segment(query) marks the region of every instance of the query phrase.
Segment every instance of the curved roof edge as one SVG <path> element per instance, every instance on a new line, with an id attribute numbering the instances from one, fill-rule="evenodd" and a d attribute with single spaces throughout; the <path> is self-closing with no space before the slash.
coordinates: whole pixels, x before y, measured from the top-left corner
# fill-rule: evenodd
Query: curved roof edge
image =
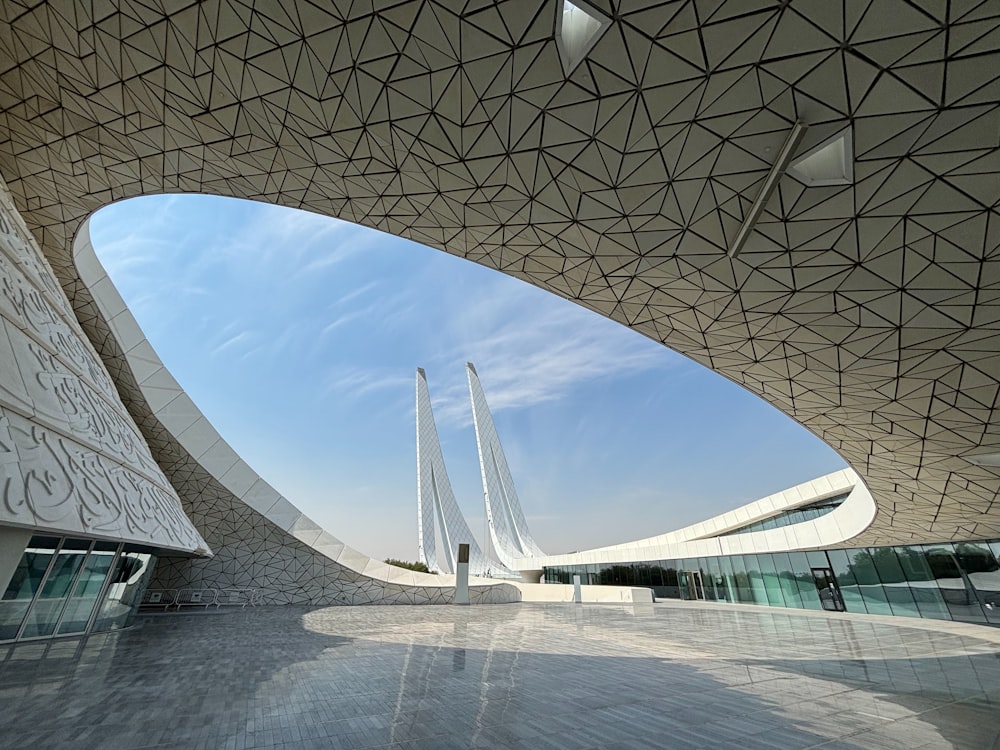
<path id="1" fill-rule="evenodd" d="M 755 501 L 736 509 L 684 528 L 631 542 L 567 554 L 515 560 L 515 568 L 522 570 L 536 570 L 545 566 L 635 562 L 656 559 L 723 556 L 846 546 L 870 526 L 876 515 L 876 505 L 868 489 L 855 471 L 844 469 Z M 819 518 L 768 530 L 719 536 L 732 530 L 794 508 L 845 493 L 850 493 L 840 506 Z"/>

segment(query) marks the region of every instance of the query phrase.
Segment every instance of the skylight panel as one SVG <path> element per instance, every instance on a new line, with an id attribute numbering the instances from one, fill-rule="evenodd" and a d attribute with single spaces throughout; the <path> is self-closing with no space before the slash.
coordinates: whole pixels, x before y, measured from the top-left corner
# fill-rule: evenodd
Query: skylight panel
<path id="1" fill-rule="evenodd" d="M 575 2 L 563 0 L 561 11 L 557 11 L 556 28 L 556 39 L 561 61 L 566 75 L 570 74 L 587 55 L 610 25 L 612 20 L 579 0 Z"/>

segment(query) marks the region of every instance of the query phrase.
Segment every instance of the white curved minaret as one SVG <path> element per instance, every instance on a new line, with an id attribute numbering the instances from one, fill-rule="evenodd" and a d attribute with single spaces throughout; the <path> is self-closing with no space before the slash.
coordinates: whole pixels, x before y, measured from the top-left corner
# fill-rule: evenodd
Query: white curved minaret
<path id="1" fill-rule="evenodd" d="M 458 543 L 470 544 L 469 574 L 473 576 L 485 576 L 498 573 L 499 566 L 488 561 L 474 537 L 457 504 L 446 470 L 434 419 L 424 370 L 418 367 L 416 379 L 417 480 L 418 490 L 418 558 L 433 571 L 451 573 L 456 571 L 455 559 Z M 438 559 L 435 529 L 435 517 L 437 518 L 444 561 L 442 566 Z"/>
<path id="2" fill-rule="evenodd" d="M 480 382 L 474 366 L 471 362 L 466 364 L 479 456 L 488 524 L 495 553 L 503 565 L 513 566 L 513 559 L 545 555 L 531 535 L 515 489 L 512 477 Z"/>

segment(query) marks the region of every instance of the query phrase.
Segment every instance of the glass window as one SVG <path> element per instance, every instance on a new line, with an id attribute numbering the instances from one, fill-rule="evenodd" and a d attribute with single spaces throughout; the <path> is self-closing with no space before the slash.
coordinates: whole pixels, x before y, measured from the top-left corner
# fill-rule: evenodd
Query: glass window
<path id="1" fill-rule="evenodd" d="M 739 584 L 735 574 L 732 557 L 728 556 L 719 558 L 720 571 L 725 580 L 725 586 L 728 598 L 727 601 L 735 603 L 740 601 L 738 588 Z"/>
<path id="2" fill-rule="evenodd" d="M 152 575 L 156 560 L 155 556 L 144 552 L 125 551 L 119 555 L 93 628 L 96 631 L 112 630 L 127 626 L 134 619 L 143 595 Z"/>
<path id="3" fill-rule="evenodd" d="M 951 615 L 938 588 L 932 571 L 925 557 L 923 549 L 913 546 L 894 547 L 894 549 L 903 574 L 908 583 L 911 595 L 921 616 L 927 618 L 951 620 Z"/>
<path id="4" fill-rule="evenodd" d="M 723 559 L 723 569 L 727 577 L 728 585 L 734 603 L 741 603 L 744 595 L 740 589 L 747 588 L 748 584 L 740 556 L 728 556 Z"/>
<path id="5" fill-rule="evenodd" d="M 893 615 L 915 617 L 921 616 L 910 590 L 910 588 L 894 550 L 890 547 L 869 548 L 869 553 L 881 584 L 884 595 Z"/>
<path id="6" fill-rule="evenodd" d="M 764 605 L 768 605 L 768 599 L 760 566 L 758 556 L 754 555 L 743 555 L 742 557 L 747 569 L 747 573 L 749 581 L 750 595 L 749 602 Z"/>
<path id="7" fill-rule="evenodd" d="M 772 554 L 759 554 L 757 557 L 763 579 L 766 599 L 766 603 L 772 606 L 784 607 L 785 603 L 782 595 L 780 583 Z"/>
<path id="8" fill-rule="evenodd" d="M 800 552 L 788 553 L 790 568 L 798 590 L 798 604 L 801 608 L 818 610 L 822 608 L 819 596 L 811 570 L 811 566 L 807 554 Z M 821 567 L 828 567 L 825 556 Z"/>
<path id="9" fill-rule="evenodd" d="M 13 640 L 16 636 L 26 613 L 41 584 L 47 570 L 52 560 L 59 541 L 56 537 L 35 536 L 31 538 L 14 572 L 0 603 L 0 640 Z"/>
<path id="10" fill-rule="evenodd" d="M 66 539 L 55 555 L 40 593 L 27 615 L 21 634 L 22 638 L 52 636 L 69 594 L 75 584 L 91 543 L 86 540 Z"/>
<path id="11" fill-rule="evenodd" d="M 1000 611 L 1000 600 L 991 593 L 984 595 L 984 607 L 991 622 L 995 622 L 995 618 Z M 1000 541 L 993 541 L 988 544 L 995 558 L 1000 564 Z"/>
<path id="12" fill-rule="evenodd" d="M 816 502 L 799 508 L 781 512 L 776 515 L 766 519 L 750 523 L 722 533 L 718 536 L 724 536 L 768 530 L 786 526 L 820 517 L 830 512 L 843 503 L 850 493 L 845 494 Z M 828 567 L 824 564 L 818 567 Z"/>
<path id="13" fill-rule="evenodd" d="M 947 607 L 953 619 L 962 621 L 986 623 L 985 616 L 974 591 L 965 581 L 950 544 L 926 545 L 924 549 L 927 561 Z"/>
<path id="14" fill-rule="evenodd" d="M 709 601 L 714 601 L 719 598 L 716 592 L 714 576 L 710 573 L 709 558 L 699 558 L 692 561 L 693 565 L 692 567 L 699 572 L 702 589 L 702 597 Z"/>
<path id="15" fill-rule="evenodd" d="M 797 608 L 805 608 L 800 597 L 798 585 L 793 571 L 789 555 L 785 553 L 775 553 L 771 555 L 774 562 L 783 599 L 786 607 Z"/>
<path id="16" fill-rule="evenodd" d="M 858 613 L 868 613 L 856 579 L 851 557 L 846 550 L 828 550 L 826 554 L 831 564 L 846 611 Z"/>
<path id="17" fill-rule="evenodd" d="M 715 584 L 716 596 L 719 601 L 725 601 L 730 602 L 735 601 L 735 597 L 730 585 L 730 576 L 728 576 L 726 568 L 723 564 L 723 559 L 718 557 L 708 558 L 708 568 Z"/>
<path id="18" fill-rule="evenodd" d="M 652 587 L 659 587 L 663 585 L 663 570 L 656 560 L 648 565 L 649 577 L 649 585 Z"/>
<path id="19" fill-rule="evenodd" d="M 605 570 L 607 582 L 612 585 L 623 585 L 623 573 L 621 565 L 611 565 Z"/>
<path id="20" fill-rule="evenodd" d="M 650 587 L 659 598 L 691 598 L 823 610 L 826 603 L 820 590 L 836 592 L 836 608 L 852 612 L 1000 624 L 1000 540 L 841 550 L 819 550 L 601 564 L 544 568 L 545 581 L 569 583 L 576 572 L 584 583 Z M 138 554 L 128 551 L 125 573 L 113 559 L 113 544 L 97 543 L 88 557 L 85 541 L 49 539 L 47 548 L 35 536 L 0 603 L 0 640 L 15 638 L 20 624 L 26 637 L 40 634 L 54 622 L 58 633 L 82 632 L 109 573 L 108 592 L 100 607 L 94 630 L 119 626 L 136 608 L 124 596 L 141 584 L 128 570 L 146 565 Z M 807 508 L 794 511 L 804 518 L 823 514 L 823 509 Z M 44 606 L 29 607 L 33 595 Z M 140 580 L 151 574 L 144 568 Z"/>
<path id="21" fill-rule="evenodd" d="M 810 568 L 829 568 L 832 567 L 825 551 L 819 550 L 813 550 L 805 552 Z"/>
<path id="22" fill-rule="evenodd" d="M 119 544 L 107 542 L 97 542 L 87 558 L 72 595 L 68 601 L 57 630 L 59 634 L 77 633 L 85 631 L 106 581 Z"/>
<path id="23" fill-rule="evenodd" d="M 760 574 L 760 568 L 757 564 L 757 555 L 740 555 L 740 560 L 743 564 L 743 568 L 746 572 L 744 579 L 745 583 L 740 600 L 746 604 L 767 604 L 767 596 L 764 592 L 764 580 Z M 733 565 L 735 569 L 735 560 Z"/>
<path id="24" fill-rule="evenodd" d="M 867 610 L 870 614 L 891 615 L 891 611 L 883 588 L 870 555 L 867 549 L 847 550 L 852 575 L 857 585 L 857 589 L 864 600 Z"/>
<path id="25" fill-rule="evenodd" d="M 703 590 L 700 572 L 692 570 L 692 560 L 680 560 L 681 567 L 678 572 L 681 598 L 685 600 L 693 600 L 703 598 Z"/>
<path id="26" fill-rule="evenodd" d="M 660 564 L 662 571 L 662 575 L 663 583 L 660 589 L 655 590 L 656 596 L 662 596 L 666 598 L 681 598 L 676 560 L 662 560 Z"/>

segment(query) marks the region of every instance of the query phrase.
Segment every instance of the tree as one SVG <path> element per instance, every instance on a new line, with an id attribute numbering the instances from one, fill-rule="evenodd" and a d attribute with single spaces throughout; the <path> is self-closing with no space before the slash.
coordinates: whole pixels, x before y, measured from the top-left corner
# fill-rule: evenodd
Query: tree
<path id="1" fill-rule="evenodd" d="M 438 574 L 429 570 L 425 563 L 417 561 L 418 562 L 409 562 L 390 558 L 388 558 L 383 561 L 387 564 L 417 572 L 425 573 Z"/>

